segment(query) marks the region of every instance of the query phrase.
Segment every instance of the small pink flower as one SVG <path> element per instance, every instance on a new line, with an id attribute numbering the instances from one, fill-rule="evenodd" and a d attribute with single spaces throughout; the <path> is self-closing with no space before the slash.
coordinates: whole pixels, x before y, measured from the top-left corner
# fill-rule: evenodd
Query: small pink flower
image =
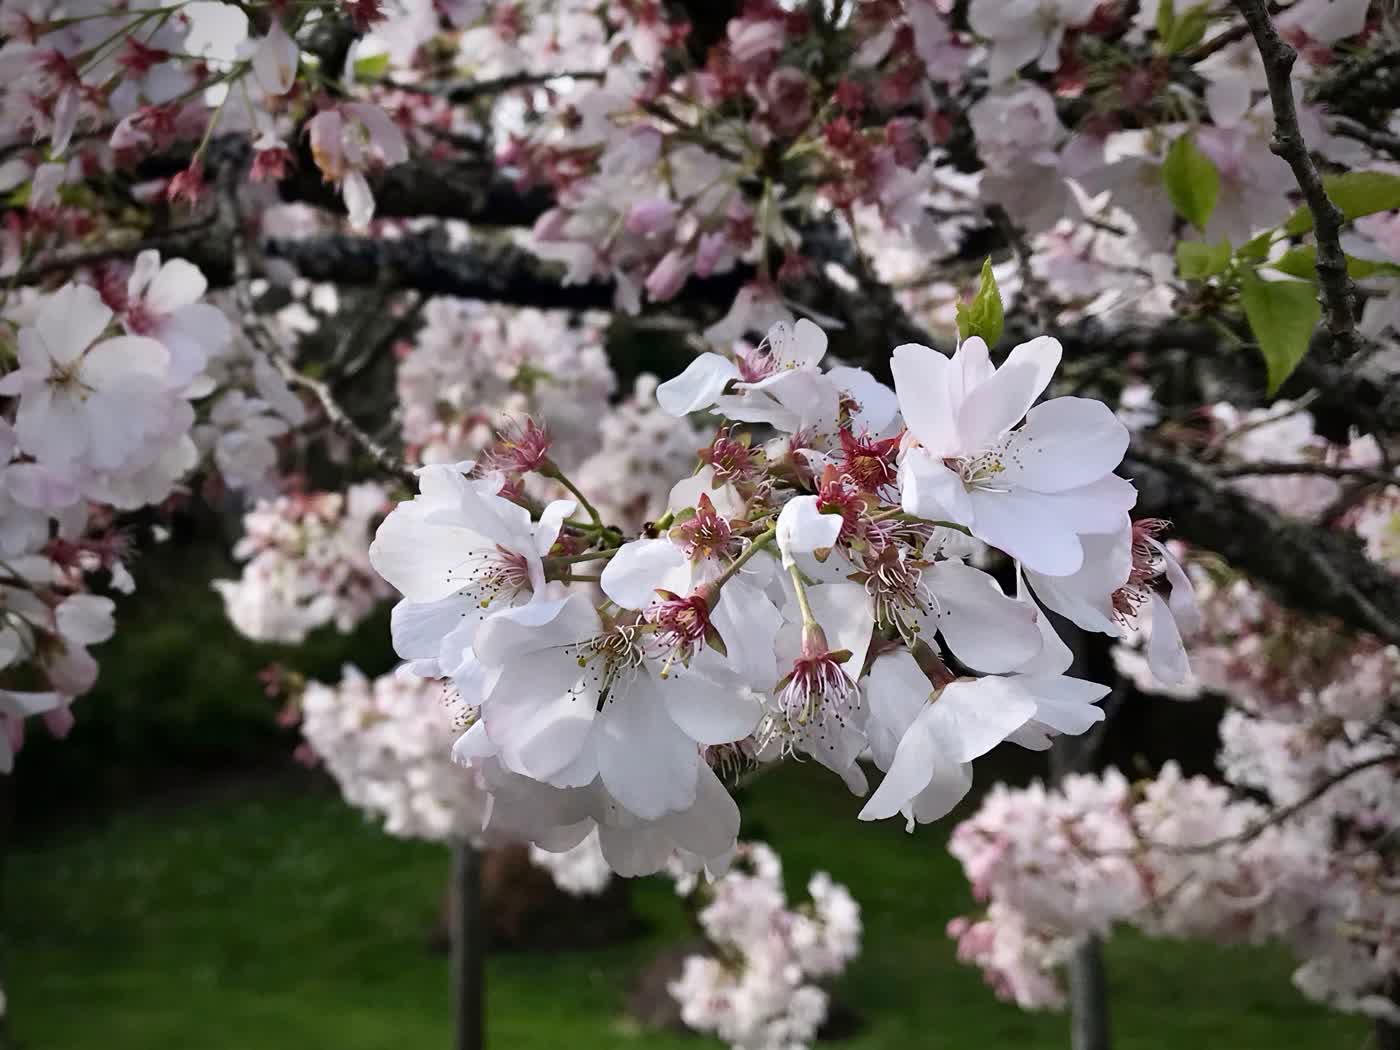
<path id="1" fill-rule="evenodd" d="M 653 301 L 659 302 L 668 300 L 676 295 L 684 285 L 693 268 L 694 258 L 678 249 L 672 249 L 660 261 L 646 278 L 645 285 L 648 294 Z"/>
<path id="2" fill-rule="evenodd" d="M 204 178 L 202 161 L 196 159 L 188 168 L 174 176 L 167 185 L 166 196 L 168 201 L 176 203 L 183 199 L 193 206 L 199 202 L 208 191 L 208 185 Z"/>

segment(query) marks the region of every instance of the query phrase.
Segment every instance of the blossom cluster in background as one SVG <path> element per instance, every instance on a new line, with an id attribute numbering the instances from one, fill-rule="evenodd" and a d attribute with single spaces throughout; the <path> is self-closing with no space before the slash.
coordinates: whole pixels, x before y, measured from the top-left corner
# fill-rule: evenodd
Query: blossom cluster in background
<path id="1" fill-rule="evenodd" d="M 735 865 L 725 876 L 701 888 L 683 880 L 678 886 L 699 894 L 703 903 L 697 918 L 713 952 L 686 957 L 681 975 L 668 986 L 686 1025 L 699 1032 L 712 1033 L 737 1050 L 784 1050 L 811 1045 L 829 1014 L 829 996 L 823 986 L 841 975 L 860 950 L 862 929 L 859 906 L 846 889 L 823 872 L 815 873 L 807 884 L 808 901 L 790 905 L 783 883 L 781 859 L 764 843 L 740 844 Z"/>
<path id="2" fill-rule="evenodd" d="M 952 924 L 962 958 L 980 967 L 998 993 L 1028 1007 L 1061 1006 L 1065 999 L 1058 975 L 1079 938 L 1129 924 L 1157 936 L 1205 938 L 1225 943 L 1282 942 L 1299 962 L 1293 981 L 1305 995 L 1338 1008 L 1395 1020 L 1397 1010 L 1384 991 L 1396 967 L 1400 921 L 1387 842 L 1395 834 L 1400 788 L 1393 769 L 1398 737 L 1392 707 L 1400 685 L 1400 648 L 1288 609 L 1217 560 L 1198 554 L 1187 562 L 1202 616 L 1192 643 L 1192 675 L 1168 692 L 1181 700 L 1209 691 L 1224 695 L 1231 704 L 1220 725 L 1219 767 L 1226 785 L 1183 776 L 1171 765 L 1153 779 L 1134 785 L 1119 773 L 1067 777 L 1053 788 L 995 789 L 954 835 L 952 847 L 987 911 Z M 1239 463 L 1293 461 L 1381 467 L 1373 443 L 1358 439 L 1339 447 L 1319 436 L 1307 411 L 1282 401 L 1267 411 L 1240 413 L 1228 405 L 1214 405 L 1209 418 L 1213 444 Z M 1328 513 L 1343 493 L 1340 481 L 1322 475 L 1240 477 L 1237 485 L 1289 514 L 1307 517 Z M 1372 539 L 1395 535 L 1396 506 L 1383 494 L 1344 509 L 1343 518 L 1380 561 L 1394 565 L 1394 549 Z M 1114 653 L 1121 671 L 1148 692 L 1161 691 L 1139 650 L 1122 646 Z"/>

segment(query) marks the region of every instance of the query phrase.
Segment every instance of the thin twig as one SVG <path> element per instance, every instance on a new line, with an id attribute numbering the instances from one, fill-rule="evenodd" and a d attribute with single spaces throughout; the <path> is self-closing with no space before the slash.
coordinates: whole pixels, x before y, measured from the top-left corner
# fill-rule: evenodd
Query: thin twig
<path id="1" fill-rule="evenodd" d="M 276 335 L 267 330 L 252 298 L 249 286 L 251 271 L 247 241 L 237 201 L 237 185 L 241 175 L 236 165 L 229 165 L 221 180 L 232 223 L 234 288 L 242 318 L 244 331 L 289 385 L 309 392 L 316 398 L 328 422 L 365 453 L 381 471 L 403 482 L 412 490 L 417 488 L 417 477 L 410 468 L 356 423 L 338 402 L 326 384 L 301 372 Z"/>
<path id="2" fill-rule="evenodd" d="M 1234 25 L 1182 56 L 1186 64 L 1193 65 L 1242 39 L 1250 33 L 1249 24 L 1241 23 Z"/>
<path id="3" fill-rule="evenodd" d="M 1379 152 L 1387 154 L 1396 160 L 1400 160 L 1400 136 L 1368 128 L 1344 118 L 1339 118 L 1332 128 L 1335 133 L 1362 143 Z"/>
<path id="4" fill-rule="evenodd" d="M 1278 35 L 1264 0 L 1235 0 L 1255 39 L 1264 64 L 1275 121 L 1272 151 L 1290 165 L 1312 217 L 1317 246 L 1316 263 L 1325 322 L 1343 360 L 1355 354 L 1361 345 L 1355 330 L 1356 291 L 1347 271 L 1347 260 L 1340 244 L 1340 231 L 1345 217 L 1328 196 L 1321 177 L 1300 131 L 1291 78 L 1297 52 Z"/>
<path id="5" fill-rule="evenodd" d="M 1380 471 L 1363 468 L 1304 462 L 1258 462 L 1215 468 L 1214 473 L 1221 478 L 1311 474 L 1342 480 L 1353 479 L 1381 485 L 1400 485 L 1400 478 Z"/>
<path id="6" fill-rule="evenodd" d="M 1400 755 L 1387 753 L 1357 762 L 1343 768 L 1330 775 L 1304 795 L 1290 804 L 1274 810 L 1267 816 L 1238 833 L 1191 846 L 1158 844 L 1152 844 L 1152 848 L 1175 854 L 1194 854 L 1212 852 L 1225 846 L 1246 844 L 1256 839 L 1270 828 L 1282 824 L 1319 799 L 1338 784 L 1365 770 L 1390 762 L 1400 762 Z"/>

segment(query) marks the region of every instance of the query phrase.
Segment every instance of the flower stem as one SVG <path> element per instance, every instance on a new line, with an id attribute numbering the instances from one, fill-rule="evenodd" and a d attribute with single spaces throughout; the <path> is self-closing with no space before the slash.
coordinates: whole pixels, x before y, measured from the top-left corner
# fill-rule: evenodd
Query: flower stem
<path id="1" fill-rule="evenodd" d="M 744 565 L 762 548 L 773 541 L 776 536 L 776 524 L 757 536 L 751 541 L 749 546 L 715 579 L 712 586 L 716 592 L 726 583 L 737 574 Z"/>
<path id="2" fill-rule="evenodd" d="M 621 548 L 611 548 L 604 550 L 587 552 L 573 555 L 550 557 L 543 559 L 545 567 L 547 571 L 552 569 L 590 561 L 597 561 L 609 559 L 616 555 Z"/>
<path id="3" fill-rule="evenodd" d="M 599 513 L 574 482 L 570 479 L 552 462 L 548 462 L 539 468 L 539 473 L 560 483 L 573 495 L 580 505 L 588 515 L 593 525 L 600 530 L 605 528 Z"/>
<path id="4" fill-rule="evenodd" d="M 802 617 L 804 627 L 817 625 L 817 622 L 811 610 L 801 572 L 795 563 L 789 567 L 789 574 L 794 586 Z"/>

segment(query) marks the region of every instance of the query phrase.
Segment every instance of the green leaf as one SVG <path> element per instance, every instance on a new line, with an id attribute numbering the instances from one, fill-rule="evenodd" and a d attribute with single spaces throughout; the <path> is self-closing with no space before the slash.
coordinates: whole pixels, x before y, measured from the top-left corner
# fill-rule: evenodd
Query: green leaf
<path id="1" fill-rule="evenodd" d="M 1196 145 L 1190 135 L 1183 135 L 1174 141 L 1168 151 L 1163 167 L 1163 177 L 1168 195 L 1177 212 L 1198 229 L 1204 230 L 1214 209 L 1220 189 L 1220 177 L 1215 165 Z"/>
<path id="2" fill-rule="evenodd" d="M 368 82 L 382 79 L 389 67 L 390 55 L 386 53 L 374 54 L 357 59 L 354 64 L 354 74 L 356 82 Z"/>
<path id="3" fill-rule="evenodd" d="M 1241 289 L 1241 302 L 1249 325 L 1266 363 L 1268 378 L 1268 393 L 1275 393 L 1306 353 L 1315 327 L 1321 315 L 1314 284 L 1302 281 L 1265 281 L 1248 271 L 1243 278 Z"/>
<path id="4" fill-rule="evenodd" d="M 1329 197 L 1348 221 L 1364 216 L 1400 208 L 1400 175 L 1379 171 L 1353 171 L 1324 177 L 1322 182 Z M 1307 206 L 1300 206 L 1284 225 L 1285 233 L 1295 236 L 1313 229 L 1313 217 Z"/>
<path id="5" fill-rule="evenodd" d="M 1236 254 L 1241 260 L 1260 262 L 1266 258 L 1273 240 L 1274 231 L 1266 231 L 1241 245 Z"/>
<path id="6" fill-rule="evenodd" d="M 1232 248 L 1228 239 L 1223 239 L 1213 246 L 1201 241 L 1180 241 L 1176 247 L 1176 261 L 1179 275 L 1186 279 L 1197 280 L 1224 273 L 1228 269 L 1232 256 Z"/>
<path id="7" fill-rule="evenodd" d="M 1310 245 L 1291 249 L 1278 259 L 1268 263 L 1268 267 L 1297 278 L 1312 281 L 1316 281 L 1316 268 L 1315 249 Z"/>
<path id="8" fill-rule="evenodd" d="M 1303 245 L 1291 249 L 1278 259 L 1267 264 L 1271 268 L 1289 275 L 1312 281 L 1316 281 L 1316 248 L 1311 245 Z M 1347 255 L 1347 267 L 1349 276 L 1358 279 L 1380 276 L 1400 276 L 1400 265 L 1386 262 L 1362 259 Z"/>
<path id="9" fill-rule="evenodd" d="M 1170 36 L 1175 19 L 1174 0 L 1160 0 L 1157 11 L 1155 27 L 1157 38 L 1164 43 Z"/>
<path id="10" fill-rule="evenodd" d="M 1004 318 L 1003 304 L 993 272 L 989 256 L 984 260 L 977 293 L 970 304 L 958 303 L 956 309 L 956 317 L 960 338 L 966 339 L 972 336 L 980 336 L 990 348 L 996 344 L 1003 330 Z"/>
<path id="11" fill-rule="evenodd" d="M 1209 3 L 1203 3 L 1192 7 L 1175 19 L 1164 39 L 1165 54 L 1176 55 L 1189 50 L 1201 42 L 1208 27 L 1210 16 Z"/>

